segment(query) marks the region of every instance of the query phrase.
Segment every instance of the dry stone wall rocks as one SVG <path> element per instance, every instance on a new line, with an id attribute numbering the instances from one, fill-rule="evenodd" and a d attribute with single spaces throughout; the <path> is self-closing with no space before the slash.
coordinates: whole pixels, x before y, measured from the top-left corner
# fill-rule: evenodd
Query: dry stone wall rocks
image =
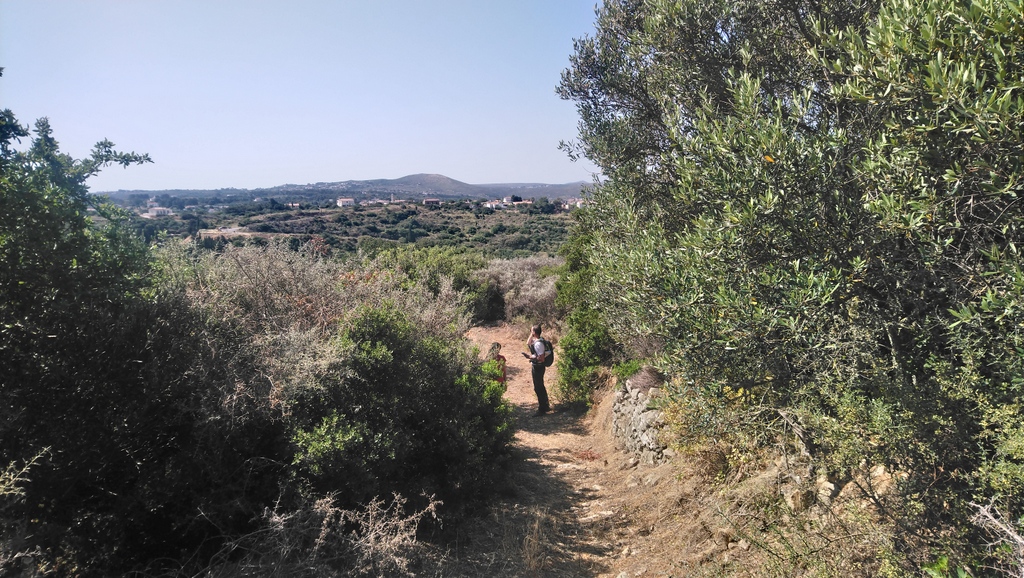
<path id="1" fill-rule="evenodd" d="M 661 433 L 664 421 L 662 412 L 652 406 L 652 402 L 662 394 L 659 387 L 645 387 L 642 379 L 627 379 L 620 390 L 616 392 L 613 405 L 612 426 L 612 433 L 619 447 L 637 457 L 642 464 L 652 465 L 664 462 L 672 456 L 672 452 L 661 441 Z"/>

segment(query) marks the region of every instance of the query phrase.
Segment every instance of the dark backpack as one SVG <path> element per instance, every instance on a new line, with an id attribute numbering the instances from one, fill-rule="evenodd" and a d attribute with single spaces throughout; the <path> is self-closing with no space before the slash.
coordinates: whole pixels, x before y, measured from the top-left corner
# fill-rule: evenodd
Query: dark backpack
<path id="1" fill-rule="evenodd" d="M 538 338 L 543 343 L 545 350 L 545 358 L 543 364 L 546 367 L 551 367 L 554 362 L 554 352 L 552 343 L 548 340 L 544 338 Z"/>

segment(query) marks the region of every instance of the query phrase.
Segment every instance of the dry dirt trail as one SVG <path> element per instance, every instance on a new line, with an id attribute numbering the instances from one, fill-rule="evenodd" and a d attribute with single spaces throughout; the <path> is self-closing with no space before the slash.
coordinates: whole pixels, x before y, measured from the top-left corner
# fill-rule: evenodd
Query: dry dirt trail
<path id="1" fill-rule="evenodd" d="M 670 466 L 652 467 L 638 466 L 633 459 L 615 448 L 610 432 L 610 394 L 588 414 L 578 410 L 562 410 L 553 398 L 555 412 L 534 418 L 537 405 L 528 361 L 522 355 L 528 335 L 505 326 L 471 328 L 467 337 L 485 353 L 493 342 L 502 343 L 502 353 L 507 359 L 507 399 L 514 405 L 516 418 L 515 459 L 509 484 L 511 491 L 480 525 L 466 533 L 466 544 L 452 552 L 458 574 L 485 576 L 548 576 L 585 577 L 682 576 L 680 568 L 668 561 L 674 557 L 658 545 L 678 543 L 678 539 L 662 540 L 660 535 L 678 525 L 679 507 L 661 508 L 658 501 L 678 505 L 681 490 Z M 546 381 L 550 394 L 557 379 L 557 366 L 547 369 Z"/>

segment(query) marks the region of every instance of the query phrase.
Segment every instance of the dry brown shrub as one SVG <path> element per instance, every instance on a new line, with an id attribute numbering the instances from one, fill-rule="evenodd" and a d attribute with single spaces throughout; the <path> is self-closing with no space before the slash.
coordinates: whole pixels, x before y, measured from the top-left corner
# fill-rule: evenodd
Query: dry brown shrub
<path id="1" fill-rule="evenodd" d="M 214 320 L 234 325 L 255 336 L 252 354 L 263 360 L 271 387 L 269 399 L 277 407 L 298 388 L 323 382 L 323 376 L 340 371 L 347 355 L 330 336 L 365 308 L 398 309 L 405 314 L 421 337 L 433 337 L 455 342 L 460 340 L 470 324 L 465 295 L 454 289 L 451 279 L 442 276 L 437 293 L 410 281 L 406 274 L 386 269 L 377 261 L 345 262 L 326 258 L 312 249 L 296 253 L 280 242 L 262 246 L 227 247 L 222 254 L 206 253 L 191 256 L 185 243 L 170 243 L 162 249 L 163 276 Z M 248 392 L 225 392 L 225 404 Z"/>
<path id="2" fill-rule="evenodd" d="M 281 330 L 295 327 L 300 328 L 325 327 L 341 318 L 348 309 L 345 300 L 338 298 L 336 287 L 343 268 L 341 263 L 290 250 L 280 242 L 264 246 L 227 247 L 222 254 L 206 253 L 197 260 L 190 293 L 194 300 L 203 305 L 219 319 L 241 320 L 252 330 Z"/>
<path id="3" fill-rule="evenodd" d="M 665 382 L 664 376 L 651 366 L 643 366 L 639 371 L 628 380 L 633 386 L 639 388 L 642 392 L 646 393 L 652 388 L 661 387 Z"/>
<path id="4" fill-rule="evenodd" d="M 990 550 L 1002 552 L 1001 564 L 996 570 L 1003 574 L 1017 578 L 1024 578 L 1024 535 L 1019 523 L 1015 523 L 1007 519 L 996 507 L 994 501 L 984 505 L 969 503 L 976 512 L 972 518 L 972 523 L 989 533 L 993 540 L 988 545 Z"/>
<path id="5" fill-rule="evenodd" d="M 425 333 L 444 333 L 461 334 L 469 325 L 464 294 L 454 289 L 450 279 L 442 277 L 436 295 L 420 284 L 410 283 L 407 274 L 386 269 L 378 262 L 343 262 L 292 251 L 282 244 L 272 244 L 265 247 L 232 247 L 219 256 L 208 254 L 198 268 L 196 278 L 197 298 L 227 317 L 240 317 L 255 325 L 278 331 L 289 330 L 328 329 L 345 320 L 361 307 L 377 307 L 386 304 L 404 310 Z"/>
<path id="6" fill-rule="evenodd" d="M 4 531 L 0 535 L 0 575 L 44 575 L 40 568 L 33 568 L 40 553 L 38 549 L 33 550 L 25 549 L 29 531 L 24 520 L 15 522 L 0 517 L 0 528 Z M 16 462 L 8 464 L 0 473 L 0 516 L 1 516 L 16 503 L 22 501 L 25 495 L 23 486 L 29 482 L 28 473 L 49 451 L 47 447 L 31 459 L 20 464 Z"/>
<path id="7" fill-rule="evenodd" d="M 546 269 L 550 270 L 561 265 L 564 261 L 560 258 L 555 258 L 542 255 L 535 255 L 529 257 L 505 260 L 498 259 L 491 261 L 487 268 L 477 273 L 480 277 L 498 287 L 505 301 L 505 319 L 511 321 L 520 318 L 526 319 L 528 323 L 549 323 L 558 318 L 558 311 L 555 305 L 556 289 L 556 275 L 541 276 L 542 270 Z"/>
<path id="8" fill-rule="evenodd" d="M 337 508 L 334 495 L 328 495 L 297 510 L 282 512 L 275 508 L 264 511 L 262 529 L 231 542 L 219 555 L 221 562 L 213 565 L 202 573 L 207 576 L 339 576 L 413 576 L 413 563 L 432 557 L 433 553 L 416 539 L 416 531 L 421 520 L 427 516 L 435 517 L 439 502 L 431 498 L 423 509 L 410 513 L 406 511 L 406 499 L 396 494 L 390 502 L 375 498 L 360 511 Z"/>
<path id="9" fill-rule="evenodd" d="M 725 475 L 729 469 L 729 457 L 725 447 L 721 444 L 708 444 L 708 445 L 690 450 L 687 454 L 691 457 L 694 468 L 694 472 L 701 478 L 705 480 L 713 480 Z"/>

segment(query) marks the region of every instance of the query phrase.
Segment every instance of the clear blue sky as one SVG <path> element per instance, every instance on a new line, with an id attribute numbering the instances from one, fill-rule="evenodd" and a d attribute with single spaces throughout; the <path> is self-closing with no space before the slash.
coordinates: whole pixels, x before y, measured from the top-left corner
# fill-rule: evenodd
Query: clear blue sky
<path id="1" fill-rule="evenodd" d="M 292 183 L 399 177 L 416 173 L 439 173 L 468 183 L 590 181 L 593 165 L 571 162 L 556 148 L 560 140 L 576 138 L 578 120 L 573 103 L 559 100 L 554 90 L 572 52 L 572 39 L 593 34 L 595 0 L 0 0 L 0 108 L 10 108 L 24 125 L 47 115 L 65 152 L 84 157 L 96 141 L 109 137 L 120 149 L 150 153 L 156 163 L 127 169 L 112 166 L 90 181 L 92 190 L 243 187 L 253 188 Z"/>

